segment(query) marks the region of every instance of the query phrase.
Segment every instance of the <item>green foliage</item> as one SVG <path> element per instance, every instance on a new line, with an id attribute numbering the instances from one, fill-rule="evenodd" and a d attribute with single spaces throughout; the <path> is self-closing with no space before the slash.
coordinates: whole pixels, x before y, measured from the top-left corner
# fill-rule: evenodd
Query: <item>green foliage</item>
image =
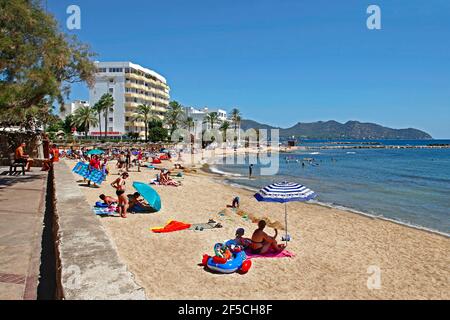
<path id="1" fill-rule="evenodd" d="M 214 125 L 216 124 L 220 124 L 221 122 L 219 118 L 219 116 L 217 112 L 210 112 L 212 113 L 208 113 L 204 118 L 204 123 L 208 123 L 210 125 L 211 129 L 214 129 Z"/>
<path id="2" fill-rule="evenodd" d="M 236 108 L 234 108 L 231 112 L 231 120 L 233 124 L 234 128 L 235 132 L 239 126 L 242 120 L 242 116 L 240 111 Z"/>
<path id="3" fill-rule="evenodd" d="M 132 140 L 137 141 L 139 138 L 139 133 L 131 132 L 127 133 L 126 136 Z"/>
<path id="4" fill-rule="evenodd" d="M 166 124 L 170 127 L 170 135 L 172 135 L 174 131 L 178 129 L 178 128 L 183 121 L 183 118 L 185 113 L 181 104 L 176 101 L 172 101 L 169 103 L 169 107 L 167 112 L 165 116 L 165 120 Z"/>
<path id="5" fill-rule="evenodd" d="M 103 95 L 102 96 L 98 102 L 97 110 L 98 109 L 100 109 L 100 111 L 103 111 L 105 120 L 105 138 L 107 138 L 108 126 L 108 115 L 110 110 L 114 105 L 114 99 L 112 95 L 108 93 L 107 93 Z M 95 110 L 98 114 L 100 119 L 100 115 L 99 111 Z M 100 124 L 100 120 L 99 122 L 99 127 L 101 127 Z"/>
<path id="6" fill-rule="evenodd" d="M 77 40 L 74 36 L 70 37 L 60 31 L 54 17 L 41 8 L 40 1 L 32 0 L 0 0 L 0 125 L 19 125 L 26 128 L 33 128 L 38 125 L 45 124 L 45 115 L 51 114 L 51 107 L 56 101 L 62 106 L 65 98 L 70 94 L 70 84 L 78 82 L 85 82 L 89 85 L 93 85 L 95 67 L 91 60 L 93 55 L 88 47 Z"/>
<path id="7" fill-rule="evenodd" d="M 87 137 L 89 130 L 90 126 L 96 126 L 98 123 L 97 114 L 95 110 L 94 109 L 87 106 L 82 106 L 75 111 L 73 119 L 73 123 L 77 126 L 82 127 L 84 128 L 85 136 Z"/>
<path id="8" fill-rule="evenodd" d="M 152 106 L 146 104 L 142 104 L 137 107 L 136 113 L 137 111 L 137 115 L 133 117 L 132 121 L 139 122 L 144 122 L 145 126 L 145 141 L 148 142 L 148 134 L 149 122 L 154 119 L 156 118 L 156 116 L 152 107 Z"/>
<path id="9" fill-rule="evenodd" d="M 167 141 L 167 140 L 169 136 L 169 131 L 165 128 L 163 126 L 163 122 L 159 120 L 153 120 L 149 122 L 148 139 L 149 141 L 154 142 Z"/>

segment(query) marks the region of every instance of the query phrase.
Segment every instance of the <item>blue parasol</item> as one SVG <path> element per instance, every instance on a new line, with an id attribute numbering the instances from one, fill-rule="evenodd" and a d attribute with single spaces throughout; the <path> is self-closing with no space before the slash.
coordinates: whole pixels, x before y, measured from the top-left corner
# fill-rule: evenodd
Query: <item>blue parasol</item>
<path id="1" fill-rule="evenodd" d="M 135 182 L 134 181 L 133 186 L 139 193 L 156 212 L 160 211 L 161 209 L 161 200 L 159 194 L 150 185 L 140 182 Z"/>
<path id="2" fill-rule="evenodd" d="M 87 155 L 100 155 L 106 153 L 103 151 L 98 149 L 94 149 L 89 151 L 88 150 Z"/>

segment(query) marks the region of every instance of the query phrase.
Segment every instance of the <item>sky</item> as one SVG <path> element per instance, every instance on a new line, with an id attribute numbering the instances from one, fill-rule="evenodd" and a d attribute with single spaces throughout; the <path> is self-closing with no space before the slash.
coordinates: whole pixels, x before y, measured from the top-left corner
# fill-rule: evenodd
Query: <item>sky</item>
<path id="1" fill-rule="evenodd" d="M 89 44 L 98 61 L 130 61 L 156 71 L 166 77 L 171 88 L 171 98 L 187 106 L 231 109 L 237 107 L 246 118 L 281 127 L 289 127 L 301 122 L 336 120 L 342 122 L 353 120 L 376 123 L 395 128 L 413 127 L 424 130 L 436 138 L 450 138 L 450 1 L 446 0 L 370 0 L 342 0 L 336 1 L 314 0 L 126 0 L 47 0 L 47 8 L 58 20 L 64 32 L 77 35 L 80 40 Z M 67 7 L 73 4 L 81 8 L 81 30 L 67 30 Z M 365 22 L 370 15 L 366 11 L 370 4 L 377 4 L 381 10 L 381 30 L 369 30 Z M 83 85 L 74 85 L 70 99 L 88 99 L 88 89 Z"/>

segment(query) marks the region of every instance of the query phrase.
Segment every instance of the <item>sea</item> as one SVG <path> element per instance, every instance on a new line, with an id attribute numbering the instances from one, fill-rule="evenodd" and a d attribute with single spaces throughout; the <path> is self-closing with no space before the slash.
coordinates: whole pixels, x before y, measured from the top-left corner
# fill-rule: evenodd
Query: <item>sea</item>
<path id="1" fill-rule="evenodd" d="M 211 171 L 224 175 L 226 183 L 256 191 L 272 182 L 289 181 L 300 183 L 315 191 L 319 197 L 315 200 L 318 204 L 352 211 L 356 213 L 377 217 L 414 227 L 450 236 L 450 148 L 379 148 L 367 149 L 358 147 L 367 145 L 382 146 L 424 146 L 430 144 L 450 144 L 450 140 L 409 140 L 337 141 L 310 140 L 301 142 L 300 146 L 307 149 L 286 153 L 279 153 L 279 169 L 277 175 L 265 176 L 261 175 L 261 168 L 267 167 L 261 159 L 247 158 L 239 164 L 213 164 Z M 254 178 L 248 179 L 248 171 L 250 160 L 254 166 L 253 172 Z M 328 149 L 323 147 L 335 147 L 345 146 L 345 149 Z"/>

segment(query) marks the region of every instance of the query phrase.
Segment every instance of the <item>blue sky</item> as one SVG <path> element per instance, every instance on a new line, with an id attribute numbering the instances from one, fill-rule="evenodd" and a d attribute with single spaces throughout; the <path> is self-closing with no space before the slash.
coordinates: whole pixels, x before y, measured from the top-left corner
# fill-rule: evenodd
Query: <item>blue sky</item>
<path id="1" fill-rule="evenodd" d="M 82 41 L 89 43 L 100 61 L 118 61 L 129 60 L 159 72 L 167 78 L 172 90 L 171 98 L 189 106 L 239 108 L 245 117 L 274 125 L 286 127 L 302 122 L 333 119 L 342 122 L 353 120 L 378 123 L 396 128 L 415 127 L 429 132 L 436 138 L 450 138 L 450 0 L 373 1 L 273 0 L 158 0 L 108 0 L 48 0 L 48 10 L 55 15 L 66 32 L 77 35 Z M 74 3 L 81 8 L 82 30 L 68 31 L 65 26 L 66 8 Z M 382 14 L 382 30 L 368 30 L 366 26 L 367 8 L 371 4 L 379 4 Z M 88 89 L 78 85 L 73 88 L 71 99 L 88 99 Z"/>

